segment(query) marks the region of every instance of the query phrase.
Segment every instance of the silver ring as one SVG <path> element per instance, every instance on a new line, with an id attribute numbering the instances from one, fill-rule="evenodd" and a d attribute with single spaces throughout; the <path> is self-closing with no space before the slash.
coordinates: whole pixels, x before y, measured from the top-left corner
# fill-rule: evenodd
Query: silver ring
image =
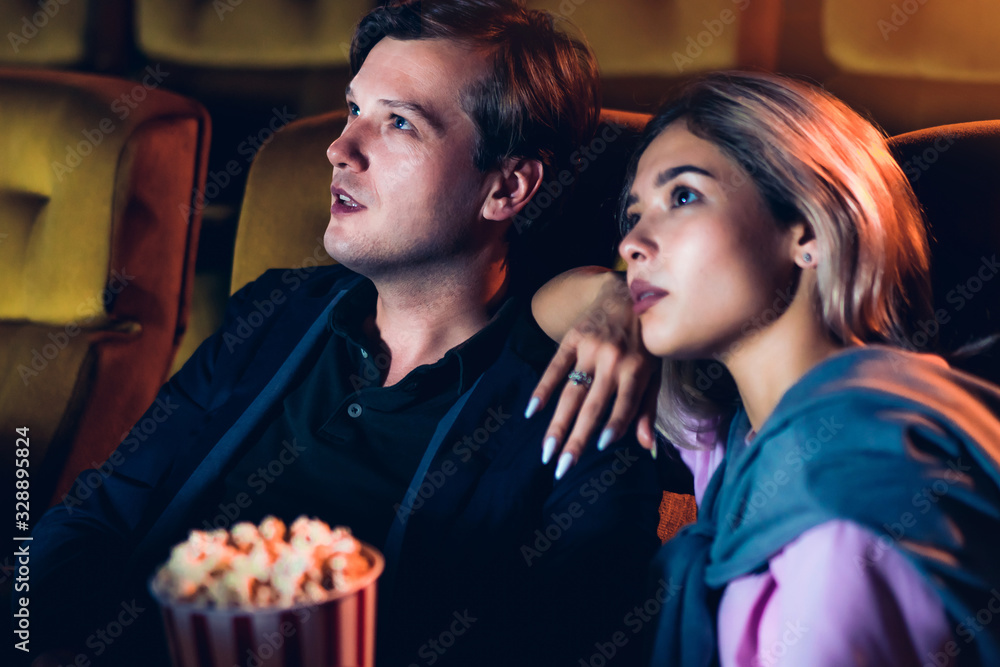
<path id="1" fill-rule="evenodd" d="M 586 372 L 578 370 L 572 370 L 567 377 L 568 381 L 575 385 L 585 385 L 589 390 L 594 378 Z"/>

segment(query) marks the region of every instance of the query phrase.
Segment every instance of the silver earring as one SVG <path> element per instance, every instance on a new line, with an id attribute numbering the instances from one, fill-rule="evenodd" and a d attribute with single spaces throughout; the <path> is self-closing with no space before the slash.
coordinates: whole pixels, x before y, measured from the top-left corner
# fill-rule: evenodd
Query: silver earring
<path id="1" fill-rule="evenodd" d="M 803 256 L 803 260 L 806 264 L 810 264 L 812 261 L 812 257 L 810 253 L 805 253 Z"/>

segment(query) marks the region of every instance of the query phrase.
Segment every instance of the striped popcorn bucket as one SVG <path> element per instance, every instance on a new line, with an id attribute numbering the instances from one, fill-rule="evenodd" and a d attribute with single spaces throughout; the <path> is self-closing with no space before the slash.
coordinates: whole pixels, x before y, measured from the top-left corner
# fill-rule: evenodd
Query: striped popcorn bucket
<path id="1" fill-rule="evenodd" d="M 371 570 L 350 590 L 333 592 L 324 602 L 250 610 L 238 608 L 216 609 L 171 601 L 157 589 L 154 578 L 149 588 L 159 604 L 174 667 L 374 667 L 376 603 L 376 583 L 385 565 L 382 555 L 372 547 L 363 543 L 362 552 L 371 564 Z"/>

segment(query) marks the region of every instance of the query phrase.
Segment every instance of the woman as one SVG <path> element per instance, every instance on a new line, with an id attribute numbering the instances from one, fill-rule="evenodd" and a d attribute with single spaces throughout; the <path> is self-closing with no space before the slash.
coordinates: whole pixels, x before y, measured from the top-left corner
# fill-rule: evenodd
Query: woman
<path id="1" fill-rule="evenodd" d="M 667 601 L 658 622 L 652 662 L 658 665 L 1000 665 L 1000 389 L 949 368 L 942 358 L 911 352 L 909 323 L 929 315 L 928 244 L 913 191 L 875 128 L 822 89 L 764 74 L 714 74 L 690 84 L 649 123 L 626 178 L 621 251 L 644 346 L 664 362 L 656 422 L 694 475 L 699 517 L 661 550 L 657 576 L 681 585 Z M 528 411 L 546 399 L 569 362 L 576 382 L 565 391 L 543 458 L 551 457 L 565 432 L 568 415 L 584 404 L 583 421 L 592 421 L 620 379 L 634 374 L 599 355 L 565 351 L 553 363 Z M 539 323 L 556 338 L 577 315 L 569 296 L 601 292 L 599 311 L 611 302 L 614 277 L 588 270 L 557 279 L 534 298 Z M 603 446 L 620 433 L 638 392 L 632 381 L 619 397 Z M 581 350 L 599 337 L 578 324 L 571 347 Z M 580 438 L 562 454 L 556 476 L 576 459 Z M 604 324 L 619 340 L 628 338 L 628 329 Z"/>

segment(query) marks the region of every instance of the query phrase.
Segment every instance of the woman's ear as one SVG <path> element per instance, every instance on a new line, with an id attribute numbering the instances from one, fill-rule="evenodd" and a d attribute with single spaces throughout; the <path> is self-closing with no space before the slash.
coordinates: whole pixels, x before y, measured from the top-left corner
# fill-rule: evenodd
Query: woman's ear
<path id="1" fill-rule="evenodd" d="M 819 262 L 818 244 L 811 226 L 804 222 L 796 222 L 789 228 L 789 238 L 790 242 L 789 251 L 792 259 L 797 266 L 803 269 L 813 269 L 817 267 Z"/>
<path id="2" fill-rule="evenodd" d="M 507 158 L 495 173 L 493 182 L 482 209 L 483 218 L 496 221 L 511 220 L 524 208 L 537 191 L 542 181 L 544 170 L 542 163 L 537 159 L 515 158 Z"/>

